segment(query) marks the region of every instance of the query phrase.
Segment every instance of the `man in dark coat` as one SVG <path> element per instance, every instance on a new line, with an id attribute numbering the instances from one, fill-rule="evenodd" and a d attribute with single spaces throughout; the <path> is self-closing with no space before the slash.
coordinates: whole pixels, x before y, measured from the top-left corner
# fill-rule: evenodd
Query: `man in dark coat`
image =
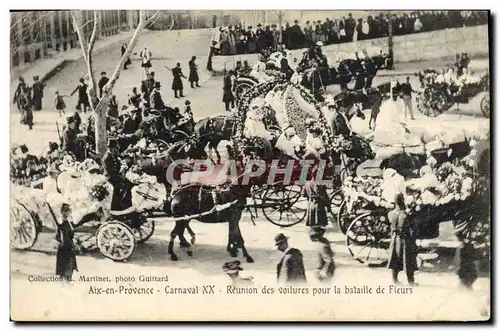
<path id="1" fill-rule="evenodd" d="M 33 77 L 34 82 L 32 88 L 33 98 L 32 96 L 33 105 L 33 109 L 36 110 L 41 110 L 42 108 L 42 103 L 44 86 L 42 82 L 39 81 L 39 76 L 34 76 L 36 77 Z"/>
<path id="2" fill-rule="evenodd" d="M 142 81 L 141 86 L 141 91 L 143 95 L 143 99 L 147 105 L 149 105 L 150 97 L 151 93 L 154 88 L 155 83 L 154 74 L 155 73 L 151 72 L 147 75 L 147 80 Z"/>
<path id="3" fill-rule="evenodd" d="M 165 110 L 166 106 L 161 96 L 160 91 L 161 86 L 160 82 L 155 82 L 154 89 L 151 94 L 150 99 L 150 108 L 153 109 L 160 111 Z"/>
<path id="4" fill-rule="evenodd" d="M 226 111 L 230 111 L 234 106 L 234 96 L 233 91 L 235 87 L 234 85 L 235 83 L 235 74 L 231 69 L 225 76 L 223 82 L 223 100 L 222 100 L 225 105 L 225 109 Z"/>
<path id="5" fill-rule="evenodd" d="M 182 72 L 182 70 L 180 66 L 180 63 L 177 63 L 176 67 L 172 69 L 173 79 L 172 85 L 172 89 L 174 92 L 174 96 L 175 98 L 184 97 L 183 92 L 183 84 L 181 78 L 186 78 Z"/>
<path id="6" fill-rule="evenodd" d="M 199 78 L 197 66 L 195 62 L 196 58 L 194 55 L 189 62 L 189 71 L 190 69 L 189 76 L 189 80 L 191 87 L 191 88 L 200 87 L 199 82 Z"/>
<path id="7" fill-rule="evenodd" d="M 76 107 L 77 110 L 81 110 L 81 106 L 83 106 L 83 111 L 86 112 L 90 107 L 89 98 L 87 92 L 88 85 L 86 84 L 84 78 L 80 78 L 79 83 L 79 84 L 71 94 L 72 97 L 78 90 L 78 101 Z"/>
<path id="8" fill-rule="evenodd" d="M 299 25 L 297 20 L 295 20 L 294 23 L 293 27 L 291 29 L 291 36 L 290 49 L 296 49 L 301 48 L 304 44 L 305 40 L 305 36 L 302 31 L 300 26 Z"/>
<path id="9" fill-rule="evenodd" d="M 319 281 L 325 283 L 330 282 L 333 277 L 335 270 L 335 265 L 333 257 L 334 256 L 333 251 L 331 247 L 330 241 L 324 237 L 325 229 L 324 227 L 312 227 L 311 230 L 310 237 L 312 241 L 318 244 L 317 249 L 318 260 L 319 262 L 316 275 Z"/>
<path id="10" fill-rule="evenodd" d="M 303 261 L 302 253 L 297 249 L 293 248 L 288 245 L 288 237 L 281 233 L 275 237 L 276 246 L 279 251 L 283 252 L 283 256 L 277 266 L 277 277 L 278 283 L 285 284 L 303 284 L 307 283 Z"/>
<path id="11" fill-rule="evenodd" d="M 80 157 L 81 151 L 78 145 L 77 138 L 78 131 L 77 130 L 77 123 L 74 117 L 72 116 L 67 118 L 67 126 L 64 131 L 62 137 L 62 142 L 61 149 L 66 152 L 72 155 L 77 159 L 81 159 Z"/>
<path id="12" fill-rule="evenodd" d="M 416 92 L 412 87 L 410 83 L 410 79 L 408 76 L 405 83 L 401 84 L 401 91 L 405 109 L 404 108 L 405 119 L 407 119 L 407 113 L 409 113 L 411 120 L 415 120 L 412 107 L 412 93 Z"/>
<path id="13" fill-rule="evenodd" d="M 398 276 L 399 272 L 403 270 L 406 272 L 408 283 L 411 286 L 416 285 L 415 281 L 414 274 L 418 269 L 416 261 L 417 255 L 417 249 L 414 236 L 413 237 L 408 218 L 405 212 L 406 207 L 405 206 L 403 195 L 399 194 L 396 198 L 395 208 L 388 213 L 388 219 L 391 224 L 391 241 L 389 251 L 389 257 L 388 268 L 392 270 L 392 279 L 395 284 L 399 284 Z"/>
<path id="14" fill-rule="evenodd" d="M 131 65 L 132 61 L 131 63 L 130 57 L 127 57 L 127 59 L 125 63 L 124 64 L 123 70 L 127 70 L 128 66 Z M 122 44 L 121 49 L 121 57 L 122 55 L 122 58 L 125 53 L 127 48 L 127 44 L 123 43 L 125 44 Z"/>
<path id="15" fill-rule="evenodd" d="M 66 281 L 72 281 L 73 270 L 79 271 L 78 270 L 76 259 L 76 254 L 73 241 L 74 233 L 74 228 L 68 220 L 71 213 L 71 209 L 69 204 L 63 203 L 60 210 L 62 217 L 61 223 L 57 225 L 56 239 L 58 243 L 56 258 L 56 274 Z"/>
<path id="16" fill-rule="evenodd" d="M 102 71 L 104 72 L 101 72 L 101 77 L 98 83 L 99 91 L 99 97 L 102 98 L 103 92 L 103 87 L 109 82 L 109 78 L 106 76 L 106 72 Z"/>
<path id="17" fill-rule="evenodd" d="M 102 167 L 107 181 L 114 187 L 111 205 L 111 210 L 124 210 L 132 206 L 131 191 L 132 185 L 125 177 L 121 175 L 120 170 L 121 166 L 119 158 L 119 147 L 117 139 L 110 139 L 108 142 L 108 149 L 102 159 Z"/>

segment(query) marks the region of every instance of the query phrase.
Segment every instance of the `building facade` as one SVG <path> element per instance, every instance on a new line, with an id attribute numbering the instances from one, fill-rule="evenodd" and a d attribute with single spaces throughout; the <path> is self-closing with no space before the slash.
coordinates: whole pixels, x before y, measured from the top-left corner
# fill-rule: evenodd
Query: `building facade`
<path id="1" fill-rule="evenodd" d="M 10 42 L 11 46 L 10 57 L 11 68 L 19 68 L 24 66 L 28 66 L 39 60 L 46 58 L 58 53 L 63 52 L 79 47 L 78 37 L 74 30 L 70 11 L 26 11 L 24 12 L 11 12 L 10 37 Z M 104 38 L 119 33 L 119 31 L 130 30 L 137 26 L 139 17 L 138 11 L 122 10 L 99 10 L 98 34 L 98 38 Z M 82 10 L 83 21 L 85 38 L 88 40 L 92 32 L 92 27 L 93 11 L 89 10 Z"/>

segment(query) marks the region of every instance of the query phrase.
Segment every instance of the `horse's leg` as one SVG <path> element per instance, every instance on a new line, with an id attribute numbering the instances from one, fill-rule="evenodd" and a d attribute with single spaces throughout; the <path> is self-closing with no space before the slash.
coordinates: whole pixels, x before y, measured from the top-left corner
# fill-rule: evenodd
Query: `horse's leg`
<path id="1" fill-rule="evenodd" d="M 232 258 L 233 257 L 237 257 L 238 253 L 238 249 L 237 244 L 235 240 L 235 235 L 236 231 L 235 227 L 235 223 L 231 221 L 232 217 L 230 215 L 230 219 L 228 225 L 229 230 L 228 233 L 228 243 L 226 248 L 227 252 L 229 252 Z"/>
<path id="2" fill-rule="evenodd" d="M 173 249 L 175 238 L 179 235 L 181 235 L 184 229 L 185 224 L 182 222 L 178 221 L 177 223 L 176 221 L 174 228 L 171 233 L 170 236 L 170 240 L 168 246 L 168 254 L 169 254 L 172 261 L 177 261 L 178 259 L 177 255 L 174 253 L 174 249 Z"/>
<path id="3" fill-rule="evenodd" d="M 230 220 L 230 224 L 233 223 L 232 230 L 233 228 L 233 237 L 237 246 L 235 247 L 241 247 L 243 255 L 246 259 L 248 263 L 253 263 L 254 259 L 249 255 L 244 244 L 244 239 L 243 239 L 239 225 L 239 222 L 241 218 L 241 214 L 242 212 L 240 209 L 238 212 L 234 213 Z"/>
<path id="4" fill-rule="evenodd" d="M 186 228 L 191 237 L 191 241 L 190 241 L 192 245 L 194 245 L 196 240 L 196 236 L 194 232 L 190 227 L 188 221 L 188 225 L 187 223 Z"/>
<path id="5" fill-rule="evenodd" d="M 187 250 L 186 251 L 186 252 L 188 256 L 192 256 L 193 254 L 192 249 L 192 245 L 188 242 L 184 236 L 184 230 L 189 227 L 189 220 L 185 220 L 187 221 L 181 221 L 179 222 L 184 224 L 183 225 L 180 235 L 179 233 L 180 247 Z"/>

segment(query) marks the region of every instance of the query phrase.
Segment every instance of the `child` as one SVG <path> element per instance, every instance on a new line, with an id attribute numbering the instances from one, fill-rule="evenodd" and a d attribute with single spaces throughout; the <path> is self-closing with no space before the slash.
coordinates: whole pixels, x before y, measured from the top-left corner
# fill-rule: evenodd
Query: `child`
<path id="1" fill-rule="evenodd" d="M 65 110 L 66 106 L 64 101 L 63 99 L 63 95 L 60 95 L 58 90 L 55 92 L 54 103 L 54 107 L 58 110 L 59 114 L 59 118 L 60 116 L 61 118 L 62 114 L 66 115 Z"/>

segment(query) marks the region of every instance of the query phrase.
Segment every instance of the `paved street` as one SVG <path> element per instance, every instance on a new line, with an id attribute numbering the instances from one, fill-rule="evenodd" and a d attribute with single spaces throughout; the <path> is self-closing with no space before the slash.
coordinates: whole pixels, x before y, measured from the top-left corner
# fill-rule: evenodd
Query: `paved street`
<path id="1" fill-rule="evenodd" d="M 294 301 L 294 317 L 282 313 L 275 318 L 307 318 L 307 314 L 321 315 L 330 320 L 340 316 L 344 319 L 370 319 L 385 316 L 387 320 L 396 319 L 481 319 L 479 303 L 473 301 L 475 297 L 457 291 L 458 280 L 451 259 L 449 264 L 437 270 L 433 268 L 425 269 L 416 276 L 420 285 L 412 295 L 387 294 L 378 296 L 331 296 L 331 305 L 325 306 L 325 300 L 310 296 Z M 155 234 L 148 242 L 139 246 L 130 260 L 124 263 L 116 263 L 103 258 L 98 252 L 77 257 L 80 274 L 89 276 L 102 275 L 169 275 L 172 287 L 186 282 L 202 284 L 224 284 L 228 277 L 222 273 L 222 264 L 232 258 L 224 251 L 227 240 L 227 224 L 208 225 L 193 221 L 191 225 L 197 236 L 194 255 L 190 258 L 175 244 L 180 261 L 170 261 L 166 249 L 173 224 L 159 220 Z M 151 32 L 141 39 L 136 49 L 138 53 L 146 44 L 153 53 L 153 69 L 162 85 L 163 96 L 172 106 L 183 107 L 184 100 L 190 100 L 195 118 L 224 114 L 221 77 L 209 77 L 205 70 L 207 46 L 210 34 L 208 30 L 206 34 L 191 34 L 187 31 Z M 174 299 L 165 296 L 153 300 L 138 296 L 125 297 L 126 307 L 113 303 L 117 298 L 98 297 L 100 307 L 109 301 L 109 309 L 105 312 L 94 310 L 96 297 L 85 295 L 89 283 L 76 283 L 70 292 L 58 287 L 52 295 L 65 295 L 49 309 L 38 303 L 19 302 L 12 306 L 21 307 L 30 304 L 30 316 L 52 317 L 63 316 L 67 305 L 76 300 L 87 306 L 86 316 L 114 318 L 125 316 L 132 319 L 149 318 L 167 313 L 177 317 L 189 315 L 181 310 L 188 301 L 179 296 Z M 253 276 L 258 284 L 274 283 L 276 263 L 281 259 L 273 243 L 274 236 L 281 231 L 290 237 L 292 245 L 302 250 L 309 278 L 315 286 L 313 271 L 317 259 L 314 244 L 310 241 L 306 227 L 302 224 L 282 230 L 259 216 L 254 226 L 246 213 L 241 222 L 241 228 L 248 251 L 256 259 L 254 264 L 243 264 L 245 274 Z M 18 111 L 11 106 L 11 144 L 25 143 L 35 155 L 47 147 L 49 141 L 57 141 L 56 120 L 61 128 L 63 121 L 50 106 L 54 92 L 58 90 L 63 94 L 69 94 L 86 71 L 83 59 L 69 65 L 47 82 L 43 110 L 34 114 L 35 127 L 32 131 L 20 125 Z M 33 295 L 47 295 L 52 288 L 27 281 L 27 275 L 52 275 L 55 265 L 53 233 L 42 233 L 32 252 L 11 251 L 12 287 L 16 291 L 32 291 Z M 326 236 L 333 242 L 338 270 L 334 282 L 340 286 L 349 285 L 389 286 L 391 273 L 384 268 L 371 268 L 354 260 L 345 244 L 345 237 L 333 227 Z M 174 99 L 170 88 L 172 75 L 164 66 L 173 67 L 176 61 L 182 62 L 184 74 L 188 74 L 187 61 L 196 54 L 203 87 L 193 90 L 186 85 L 186 99 Z M 221 304 L 217 307 L 226 307 L 232 311 L 231 318 L 244 319 L 247 314 L 263 314 L 277 301 L 271 296 L 257 296 L 249 307 L 243 296 L 217 297 Z M 432 126 L 444 121 L 463 125 L 484 124 L 488 119 L 483 118 L 479 111 L 480 94 L 467 105 L 454 106 L 447 114 L 432 119 Z M 129 70 L 123 72 L 114 91 L 118 97 L 119 107 L 124 104 L 127 93 L 135 86 L 139 87 L 143 72 L 138 61 L 134 60 Z M 102 51 L 95 55 L 96 72 L 105 71 L 110 75 L 118 60 L 120 49 Z M 489 278 L 480 278 L 474 287 L 480 302 L 485 302 L 489 288 Z M 195 314 L 204 309 L 210 314 L 210 298 L 200 296 L 199 303 L 189 303 Z M 430 125 L 429 119 L 414 109 L 417 120 L 407 124 L 414 127 Z M 151 306 L 147 317 L 143 316 L 145 310 L 133 309 L 139 305 Z M 389 77 L 375 77 L 374 85 L 388 81 Z M 71 109 L 76 102 L 76 97 L 65 99 Z M 336 93 L 339 87 L 329 87 L 329 93 Z M 369 115 L 361 128 L 367 131 Z M 381 300 L 392 300 L 386 305 L 380 305 Z M 416 79 L 412 77 L 413 88 L 418 87 Z M 72 311 L 79 318 L 78 311 Z"/>

